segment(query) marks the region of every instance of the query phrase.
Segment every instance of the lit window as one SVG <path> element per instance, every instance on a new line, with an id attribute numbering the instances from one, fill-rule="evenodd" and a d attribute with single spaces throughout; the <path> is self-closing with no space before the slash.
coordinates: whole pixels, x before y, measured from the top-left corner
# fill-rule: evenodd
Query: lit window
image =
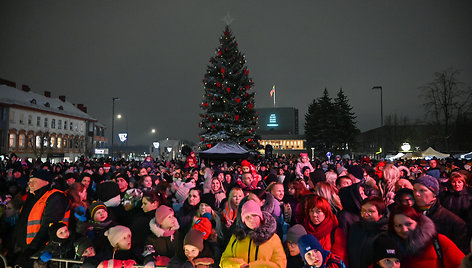
<path id="1" fill-rule="evenodd" d="M 63 138 L 59 137 L 57 139 L 57 148 L 60 148 L 58 149 L 62 148 L 62 139 Z"/>
<path id="2" fill-rule="evenodd" d="M 19 145 L 18 143 L 19 148 L 25 148 L 26 142 L 26 138 L 25 134 L 20 134 L 19 137 Z"/>
<path id="3" fill-rule="evenodd" d="M 51 137 L 50 140 L 50 147 L 54 147 L 55 145 L 55 137 Z"/>
<path id="4" fill-rule="evenodd" d="M 36 147 L 39 148 L 40 148 L 41 144 L 41 137 L 40 136 L 36 136 Z"/>
<path id="5" fill-rule="evenodd" d="M 16 148 L 16 134 L 12 133 L 9 136 L 9 147 L 12 148 Z"/>

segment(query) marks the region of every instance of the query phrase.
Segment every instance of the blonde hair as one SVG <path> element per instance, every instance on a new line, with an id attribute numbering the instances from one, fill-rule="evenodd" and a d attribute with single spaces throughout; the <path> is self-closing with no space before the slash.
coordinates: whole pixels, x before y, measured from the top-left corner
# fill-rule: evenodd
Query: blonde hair
<path id="1" fill-rule="evenodd" d="M 341 211 L 343 208 L 339 197 L 337 188 L 332 185 L 328 182 L 318 182 L 316 185 L 314 190 L 315 194 L 324 198 L 328 201 L 331 207 L 331 208 L 335 213 Z"/>

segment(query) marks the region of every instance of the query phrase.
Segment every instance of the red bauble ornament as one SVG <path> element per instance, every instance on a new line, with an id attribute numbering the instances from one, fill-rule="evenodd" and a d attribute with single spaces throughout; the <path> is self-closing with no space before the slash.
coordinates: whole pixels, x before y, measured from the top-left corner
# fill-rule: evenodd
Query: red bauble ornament
<path id="1" fill-rule="evenodd" d="M 223 68 L 221 68 L 221 73 L 225 74 L 223 73 L 225 73 L 225 69 Z"/>
<path id="2" fill-rule="evenodd" d="M 253 109 L 253 104 L 252 103 L 248 105 L 249 109 Z"/>
<path id="3" fill-rule="evenodd" d="M 247 93 L 246 92 L 245 97 L 248 97 L 250 95 Z"/>
<path id="4" fill-rule="evenodd" d="M 199 122 L 198 125 L 199 129 L 201 126 L 201 124 Z"/>
<path id="5" fill-rule="evenodd" d="M 216 85 L 218 88 L 221 87 L 221 83 L 217 82 Z"/>
<path id="6" fill-rule="evenodd" d="M 230 88 L 228 88 L 230 87 L 226 88 L 227 92 L 230 93 Z"/>
<path id="7" fill-rule="evenodd" d="M 249 71 L 248 70 L 244 70 L 244 72 L 247 76 L 249 73 Z"/>
<path id="8" fill-rule="evenodd" d="M 212 147 L 211 144 L 207 144 L 207 147 L 210 148 Z"/>
<path id="9" fill-rule="evenodd" d="M 248 86 L 247 84 L 245 87 L 246 90 L 249 90 L 250 88 L 249 84 Z"/>
<path id="10" fill-rule="evenodd" d="M 211 126 L 213 130 L 214 129 L 217 127 L 214 125 Z"/>
<path id="11" fill-rule="evenodd" d="M 204 138 L 202 136 L 201 141 L 204 141 Z"/>
<path id="12" fill-rule="evenodd" d="M 213 122 L 213 117 L 210 117 L 209 120 L 211 122 Z"/>
<path id="13" fill-rule="evenodd" d="M 240 101 L 240 99 L 239 98 L 235 98 L 236 103 L 239 103 Z"/>
<path id="14" fill-rule="evenodd" d="M 239 121 L 239 115 L 236 115 L 234 116 L 235 120 Z"/>
<path id="15" fill-rule="evenodd" d="M 203 107 L 206 108 L 208 107 L 208 103 L 203 103 Z"/>
<path id="16" fill-rule="evenodd" d="M 220 51 L 218 51 L 218 55 L 220 55 L 221 57 L 222 53 L 221 51 Z"/>

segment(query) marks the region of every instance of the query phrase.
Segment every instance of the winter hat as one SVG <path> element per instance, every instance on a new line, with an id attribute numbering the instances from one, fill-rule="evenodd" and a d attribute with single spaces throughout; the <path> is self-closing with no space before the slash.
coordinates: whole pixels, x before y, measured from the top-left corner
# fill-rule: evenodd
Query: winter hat
<path id="1" fill-rule="evenodd" d="M 312 250 L 317 250 L 322 253 L 323 259 L 323 263 L 325 262 L 329 252 L 325 250 L 324 249 L 321 245 L 319 241 L 314 236 L 310 234 L 306 234 L 306 235 L 301 236 L 298 241 L 298 246 L 300 251 L 300 255 L 306 263 L 305 254 L 308 252 Z"/>
<path id="2" fill-rule="evenodd" d="M 191 245 L 196 247 L 201 252 L 203 249 L 203 241 L 204 237 L 202 232 L 198 230 L 194 229 L 191 229 L 185 236 L 184 240 L 183 245 Z"/>
<path id="3" fill-rule="evenodd" d="M 415 180 L 415 184 L 418 183 L 423 185 L 426 187 L 437 196 L 439 193 L 439 183 L 437 179 L 429 175 L 424 175 Z"/>
<path id="4" fill-rule="evenodd" d="M 156 223 L 159 225 L 161 225 L 165 218 L 167 217 L 174 212 L 170 207 L 163 205 L 162 205 L 156 209 L 155 214 Z"/>
<path id="5" fill-rule="evenodd" d="M 61 228 L 65 226 L 67 227 L 67 226 L 64 222 L 60 221 L 59 222 L 51 223 L 48 230 L 49 237 L 51 241 L 60 242 L 64 240 L 66 239 L 61 239 L 57 237 L 57 231 Z"/>
<path id="6" fill-rule="evenodd" d="M 243 220 L 245 219 L 247 215 L 256 215 L 263 219 L 261 208 L 254 200 L 249 200 L 243 204 L 241 211 L 241 217 Z"/>
<path id="7" fill-rule="evenodd" d="M 350 165 L 347 170 L 348 172 L 349 173 L 356 177 L 357 179 L 362 180 L 364 179 L 364 171 L 361 166 L 357 165 Z"/>
<path id="8" fill-rule="evenodd" d="M 214 194 L 210 193 L 207 193 L 202 195 L 200 203 L 204 203 L 208 205 L 214 210 L 215 210 L 216 199 Z"/>
<path id="9" fill-rule="evenodd" d="M 97 196 L 99 200 L 105 202 L 119 195 L 120 195 L 120 190 L 118 184 L 112 181 L 105 181 L 105 182 L 97 184 L 96 189 Z"/>
<path id="10" fill-rule="evenodd" d="M 400 256 L 398 248 L 395 241 L 390 237 L 387 235 L 381 235 L 374 241 L 373 248 L 373 259 L 374 263 L 375 263 L 385 258 L 394 258 L 401 259 Z"/>
<path id="11" fill-rule="evenodd" d="M 109 165 L 111 164 L 105 163 L 103 167 L 104 170 L 110 170 L 111 166 Z"/>
<path id="12" fill-rule="evenodd" d="M 105 206 L 103 202 L 95 201 L 90 205 L 89 210 L 90 214 L 90 218 L 93 220 L 94 219 L 94 215 L 99 209 L 103 209 L 107 211 L 108 211 L 106 206 Z"/>
<path id="13" fill-rule="evenodd" d="M 245 160 L 244 159 L 241 163 L 241 167 L 245 166 L 250 167 L 251 165 L 251 163 L 249 161 Z"/>
<path id="14" fill-rule="evenodd" d="M 53 179 L 49 171 L 48 171 L 44 169 L 38 169 L 34 171 L 33 172 L 31 178 L 37 178 L 50 183 L 54 180 Z"/>
<path id="15" fill-rule="evenodd" d="M 88 236 L 84 236 L 77 240 L 74 244 L 75 251 L 77 256 L 81 258 L 86 249 L 90 248 L 88 247 L 93 247 L 93 245 L 92 241 Z"/>
<path id="16" fill-rule="evenodd" d="M 304 227 L 300 224 L 296 224 L 288 229 L 286 236 L 286 241 L 291 242 L 298 243 L 299 238 L 302 236 L 307 234 L 307 233 Z"/>
<path id="17" fill-rule="evenodd" d="M 321 169 L 316 169 L 315 171 L 310 173 L 310 178 L 313 182 L 315 184 L 319 182 L 324 182 L 326 181 L 326 177 L 325 172 Z"/>
<path id="18" fill-rule="evenodd" d="M 120 239 L 129 234 L 131 234 L 131 232 L 129 228 L 121 225 L 117 225 L 108 229 L 104 234 L 108 239 L 111 245 L 114 247 L 117 245 Z"/>
<path id="19" fill-rule="evenodd" d="M 207 239 L 211 233 L 212 227 L 212 225 L 209 219 L 205 217 L 199 217 L 195 222 L 192 228 L 196 230 L 198 230 L 203 233 L 203 239 Z"/>
<path id="20" fill-rule="evenodd" d="M 300 157 L 304 158 L 302 157 L 308 157 L 308 153 L 300 153 Z"/>

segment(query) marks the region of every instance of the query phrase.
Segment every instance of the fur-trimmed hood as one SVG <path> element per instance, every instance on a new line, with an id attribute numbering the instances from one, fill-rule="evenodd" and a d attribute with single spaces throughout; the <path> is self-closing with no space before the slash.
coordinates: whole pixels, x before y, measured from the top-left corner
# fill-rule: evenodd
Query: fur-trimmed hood
<path id="1" fill-rule="evenodd" d="M 264 211 L 262 212 L 263 218 L 260 227 L 253 230 L 249 229 L 241 220 L 236 222 L 230 227 L 233 227 L 233 232 L 237 239 L 240 240 L 244 239 L 248 234 L 256 245 L 261 245 L 272 237 L 275 233 L 277 228 L 277 224 L 274 218 L 270 213 Z"/>
<path id="2" fill-rule="evenodd" d="M 153 218 L 149 223 L 149 225 L 150 229 L 155 236 L 159 238 L 160 237 L 167 237 L 172 236 L 174 232 L 180 228 L 179 224 L 176 220 L 176 225 L 172 227 L 170 231 L 162 229 L 157 223 L 155 218 Z"/>
<path id="3" fill-rule="evenodd" d="M 416 256 L 421 253 L 431 244 L 433 239 L 437 236 L 437 232 L 434 224 L 432 220 L 426 216 L 422 215 L 421 216 L 414 231 L 410 234 L 407 240 L 402 240 L 397 237 L 399 240 L 399 248 L 404 258 L 405 257 L 409 257 Z"/>

